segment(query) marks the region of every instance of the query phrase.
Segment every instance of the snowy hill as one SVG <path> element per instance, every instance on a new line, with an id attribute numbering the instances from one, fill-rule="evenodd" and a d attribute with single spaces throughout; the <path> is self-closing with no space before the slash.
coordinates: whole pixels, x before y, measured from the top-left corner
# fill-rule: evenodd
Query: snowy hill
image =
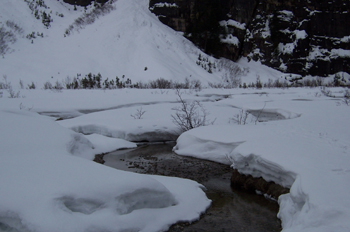
<path id="1" fill-rule="evenodd" d="M 218 60 L 203 53 L 179 33 L 162 24 L 148 9 L 149 0 L 124 0 L 112 1 L 99 8 L 91 5 L 87 7 L 72 6 L 62 1 L 22 1 L 2 0 L 0 11 L 1 44 L 0 75 L 6 75 L 9 81 L 17 84 L 21 79 L 25 87 L 33 82 L 39 89 L 47 81 L 54 83 L 57 81 L 62 82 L 68 77 L 84 76 L 90 72 L 94 74 L 101 73 L 103 79 L 113 79 L 117 76 L 131 79 L 133 83 L 140 81 L 146 82 L 160 78 L 181 82 L 187 78 L 191 80 L 199 80 L 203 83 L 222 81 L 230 73 L 230 69 L 236 68 L 237 64 L 227 60 Z M 281 77 L 281 73 L 266 67 L 262 71 L 259 64 L 259 70 L 250 70 L 244 73 L 247 83 L 256 79 L 257 74 L 266 73 L 263 77 L 275 79 Z M 215 64 L 213 68 L 209 71 L 210 64 Z M 240 68 L 248 64 L 244 63 Z"/>

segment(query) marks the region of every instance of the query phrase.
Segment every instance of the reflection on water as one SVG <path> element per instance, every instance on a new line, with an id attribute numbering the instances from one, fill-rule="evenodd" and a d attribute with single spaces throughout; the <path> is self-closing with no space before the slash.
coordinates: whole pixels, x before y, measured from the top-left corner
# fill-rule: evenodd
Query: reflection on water
<path id="1" fill-rule="evenodd" d="M 214 162 L 176 155 L 172 150 L 174 143 L 169 143 L 165 144 L 157 144 L 144 146 L 134 149 L 122 150 L 110 153 L 104 156 L 105 165 L 123 170 L 147 174 L 151 174 L 171 176 L 191 179 L 203 184 L 206 188 L 207 197 L 212 200 L 212 206 L 202 215 L 200 220 L 191 224 L 187 223 L 179 223 L 171 227 L 168 231 L 220 231 L 241 232 L 245 231 L 262 232 L 268 232 L 281 231 L 281 225 L 276 216 L 278 211 L 278 204 L 274 201 L 266 199 L 262 196 L 232 189 L 230 185 L 230 181 L 232 170 L 227 165 L 219 164 Z"/>

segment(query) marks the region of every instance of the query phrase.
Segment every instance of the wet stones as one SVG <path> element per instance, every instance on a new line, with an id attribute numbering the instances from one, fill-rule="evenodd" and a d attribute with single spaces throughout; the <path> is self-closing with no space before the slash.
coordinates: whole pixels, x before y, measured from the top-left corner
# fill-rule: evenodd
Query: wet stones
<path id="1" fill-rule="evenodd" d="M 234 169 L 232 174 L 231 181 L 231 185 L 233 188 L 245 190 L 249 192 L 254 192 L 258 191 L 268 195 L 274 199 L 278 199 L 279 196 L 283 194 L 289 193 L 289 189 L 283 187 L 273 182 L 268 182 L 262 178 L 261 177 L 257 178 L 253 177 L 250 175 L 245 175 L 241 174 L 235 169 Z"/>
<path id="2" fill-rule="evenodd" d="M 93 161 L 97 163 L 103 164 L 106 162 L 103 160 L 103 156 L 106 154 L 103 153 L 101 154 L 100 154 L 95 155 L 95 157 Z"/>

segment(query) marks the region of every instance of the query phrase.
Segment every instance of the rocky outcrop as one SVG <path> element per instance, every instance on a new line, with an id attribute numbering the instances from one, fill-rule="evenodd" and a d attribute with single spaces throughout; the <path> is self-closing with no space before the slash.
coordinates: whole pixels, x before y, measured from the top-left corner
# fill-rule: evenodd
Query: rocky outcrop
<path id="1" fill-rule="evenodd" d="M 159 17 L 162 22 L 179 31 L 183 31 L 187 37 L 206 52 L 218 57 L 225 57 L 235 61 L 241 57 L 255 60 L 282 71 L 306 75 L 326 76 L 341 71 L 350 73 L 350 2 L 342 0 L 310 0 L 306 1 L 296 0 L 220 0 L 216 1 L 208 0 L 150 0 L 150 10 Z"/>
<path id="2" fill-rule="evenodd" d="M 102 3 L 102 4 L 108 1 L 109 0 L 63 0 L 63 1 L 72 5 L 85 6 L 87 6 L 95 2 L 98 3 Z"/>

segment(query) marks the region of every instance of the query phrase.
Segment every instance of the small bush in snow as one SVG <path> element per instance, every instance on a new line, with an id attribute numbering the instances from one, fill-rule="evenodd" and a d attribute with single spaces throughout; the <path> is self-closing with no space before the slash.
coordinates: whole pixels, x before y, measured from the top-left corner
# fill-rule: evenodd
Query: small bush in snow
<path id="1" fill-rule="evenodd" d="M 31 84 L 28 84 L 28 89 L 36 89 L 36 86 L 33 81 Z"/>
<path id="2" fill-rule="evenodd" d="M 58 91 L 60 91 L 64 88 L 61 82 L 57 81 L 56 80 L 55 85 L 53 88 Z"/>
<path id="3" fill-rule="evenodd" d="M 350 99 L 344 98 L 343 100 L 342 98 L 342 103 L 348 106 L 350 105 Z"/>
<path id="4" fill-rule="evenodd" d="M 20 110 L 26 110 L 31 111 L 33 107 L 34 106 L 30 107 L 27 107 L 22 103 L 21 102 L 19 106 Z"/>
<path id="5" fill-rule="evenodd" d="M 24 89 L 24 85 L 22 80 L 20 80 L 19 83 L 21 89 Z"/>
<path id="6" fill-rule="evenodd" d="M 12 86 L 10 85 L 8 89 L 7 90 L 9 94 L 9 98 L 20 98 L 20 91 L 17 91 L 17 92 L 13 90 Z"/>
<path id="7" fill-rule="evenodd" d="M 20 96 L 20 91 L 18 91 L 16 92 L 13 88 L 11 82 L 9 82 L 7 81 L 7 77 L 5 74 L 3 77 L 4 81 L 4 83 L 1 83 L 1 88 L 6 89 L 9 94 L 9 98 L 19 98 Z"/>
<path id="8" fill-rule="evenodd" d="M 350 91 L 346 89 L 344 92 L 344 96 L 342 97 L 344 97 L 339 103 L 338 101 L 337 105 L 345 104 L 344 105 L 350 106 Z"/>
<path id="9" fill-rule="evenodd" d="M 147 112 L 143 110 L 141 106 L 139 109 L 138 108 L 135 114 L 134 114 L 129 115 L 135 119 L 142 119 L 142 116 Z"/>
<path id="10" fill-rule="evenodd" d="M 334 94 L 333 96 L 332 91 L 324 87 L 321 87 L 321 93 L 326 96 L 329 97 L 334 97 Z"/>
<path id="11" fill-rule="evenodd" d="M 159 78 L 153 81 L 150 81 L 149 84 L 150 88 L 155 89 L 168 89 L 172 88 L 173 83 L 170 81 L 163 78 Z"/>
<path id="12" fill-rule="evenodd" d="M 49 82 L 45 82 L 43 88 L 45 90 L 52 89 L 53 87 L 51 83 Z"/>
<path id="13" fill-rule="evenodd" d="M 257 75 L 256 80 L 256 85 L 255 83 L 256 87 L 256 88 L 261 89 L 263 86 L 261 82 L 260 77 L 261 76 Z"/>
<path id="14" fill-rule="evenodd" d="M 229 120 L 232 121 L 237 124 L 240 125 L 244 125 L 248 123 L 247 121 L 249 114 L 250 113 L 244 110 L 242 108 L 239 113 L 233 116 L 234 117 Z"/>
<path id="15" fill-rule="evenodd" d="M 171 115 L 173 122 L 178 128 L 181 132 L 184 132 L 197 127 L 204 126 L 208 125 L 208 122 L 207 117 L 208 113 L 201 103 L 198 101 L 187 102 L 182 98 L 182 94 L 180 90 L 181 89 L 176 89 L 176 93 L 178 97 L 178 101 L 181 105 L 172 109 L 176 113 Z M 213 125 L 214 121 L 210 123 Z"/>

